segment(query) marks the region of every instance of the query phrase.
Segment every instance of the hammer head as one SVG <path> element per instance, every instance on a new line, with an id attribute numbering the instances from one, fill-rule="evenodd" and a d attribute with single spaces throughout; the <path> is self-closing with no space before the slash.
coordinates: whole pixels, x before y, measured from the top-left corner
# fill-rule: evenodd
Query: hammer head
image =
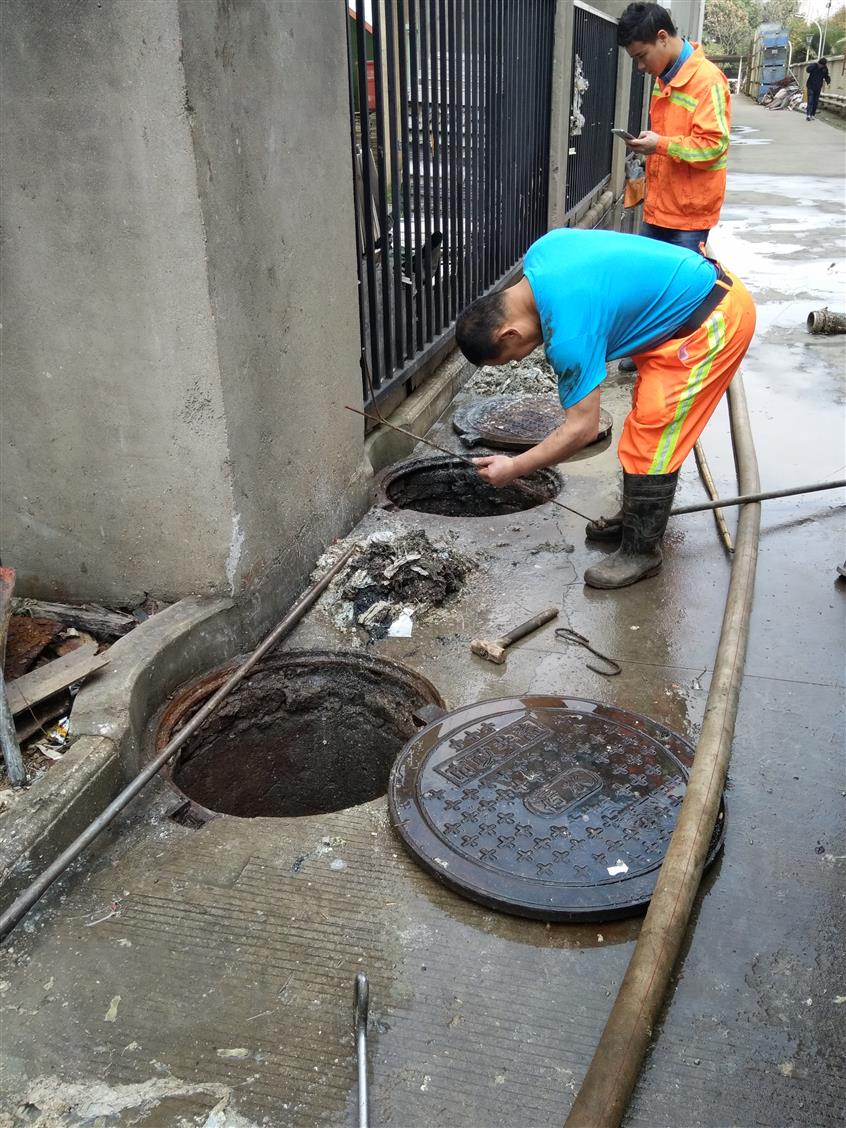
<path id="1" fill-rule="evenodd" d="M 496 664 L 503 664 L 505 660 L 505 648 L 495 640 L 475 639 L 471 641 L 470 646 L 472 653 Z"/>

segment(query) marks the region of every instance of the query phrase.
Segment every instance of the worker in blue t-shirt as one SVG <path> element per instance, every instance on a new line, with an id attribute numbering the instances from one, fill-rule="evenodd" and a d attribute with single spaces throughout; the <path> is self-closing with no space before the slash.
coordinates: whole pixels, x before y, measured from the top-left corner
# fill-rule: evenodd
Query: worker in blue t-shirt
<path id="1" fill-rule="evenodd" d="M 542 442 L 515 457 L 497 455 L 474 459 L 482 477 L 498 488 L 540 468 L 560 462 L 595 439 L 599 428 L 599 387 L 606 374 L 605 361 L 626 355 L 636 356 L 638 372 L 631 411 L 625 422 L 617 450 L 625 473 L 621 513 L 588 526 L 587 535 L 594 539 L 620 539 L 620 550 L 586 571 L 585 582 L 597 588 L 620 588 L 656 573 L 662 564 L 660 541 L 666 528 L 680 468 L 738 368 L 754 332 L 756 310 L 742 282 L 701 255 L 678 246 L 618 232 L 557 229 L 535 242 L 524 255 L 524 277 L 512 287 L 481 297 L 460 314 L 455 338 L 465 356 L 476 365 L 499 365 L 524 358 L 542 343 L 557 378 L 561 403 L 567 410 L 566 420 Z"/>

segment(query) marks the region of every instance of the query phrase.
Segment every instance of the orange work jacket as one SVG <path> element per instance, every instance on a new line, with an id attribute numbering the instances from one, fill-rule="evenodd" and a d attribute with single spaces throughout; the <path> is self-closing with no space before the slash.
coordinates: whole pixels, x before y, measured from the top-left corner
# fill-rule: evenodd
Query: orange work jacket
<path id="1" fill-rule="evenodd" d="M 659 135 L 657 150 L 646 159 L 646 192 L 644 206 L 644 220 L 658 226 L 686 230 L 711 229 L 718 220 L 725 193 L 727 160 L 731 116 L 729 87 L 725 75 L 705 57 L 700 46 L 694 43 L 694 52 L 666 85 L 659 79 L 654 83 L 650 107 L 650 128 Z"/>

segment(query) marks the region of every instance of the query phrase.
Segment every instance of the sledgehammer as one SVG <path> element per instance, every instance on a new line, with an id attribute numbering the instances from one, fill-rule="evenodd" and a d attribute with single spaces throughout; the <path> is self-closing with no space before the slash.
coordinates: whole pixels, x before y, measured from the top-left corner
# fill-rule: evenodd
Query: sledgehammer
<path id="1" fill-rule="evenodd" d="M 516 627 L 501 637 L 495 640 L 473 639 L 470 644 L 471 651 L 478 656 L 497 664 L 503 664 L 505 660 L 505 650 L 512 644 L 558 616 L 560 610 L 556 607 L 550 607 L 522 624 Z"/>

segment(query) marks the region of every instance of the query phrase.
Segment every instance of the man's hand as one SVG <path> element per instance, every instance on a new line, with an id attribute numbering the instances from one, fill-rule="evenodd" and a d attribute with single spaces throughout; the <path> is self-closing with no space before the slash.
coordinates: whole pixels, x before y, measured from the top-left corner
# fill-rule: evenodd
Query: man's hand
<path id="1" fill-rule="evenodd" d="M 498 488 L 503 488 L 520 476 L 519 472 L 515 467 L 513 458 L 501 455 L 495 455 L 476 458 L 472 460 L 476 467 L 481 478 Z"/>
<path id="2" fill-rule="evenodd" d="M 643 131 L 635 138 L 626 142 L 627 147 L 632 151 L 646 155 L 650 155 L 656 151 L 660 135 L 652 131 Z"/>

